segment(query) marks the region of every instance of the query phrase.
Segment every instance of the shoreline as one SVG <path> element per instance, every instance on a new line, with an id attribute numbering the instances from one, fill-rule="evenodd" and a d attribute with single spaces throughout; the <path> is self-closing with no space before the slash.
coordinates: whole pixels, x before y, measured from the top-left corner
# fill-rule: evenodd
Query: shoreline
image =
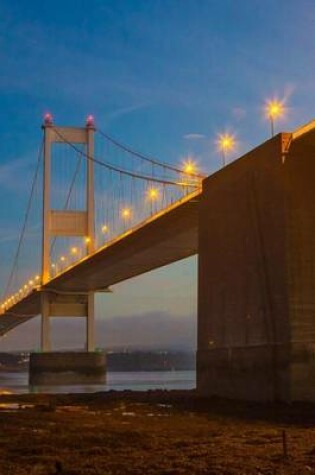
<path id="1" fill-rule="evenodd" d="M 261 402 L 226 399 L 214 396 L 210 397 L 201 397 L 195 389 L 176 389 L 172 390 L 162 389 L 152 389 L 141 391 L 128 389 L 120 390 L 109 389 L 111 390 L 91 392 L 39 393 L 10 393 L 0 394 L 0 404 L 10 403 L 39 405 L 57 406 L 65 404 L 72 405 L 78 405 L 101 406 L 114 401 L 127 401 L 131 403 L 164 404 L 170 404 L 179 410 L 206 413 L 221 413 L 227 416 L 250 417 L 257 417 L 263 420 L 273 420 L 278 421 L 283 420 L 298 424 L 315 427 L 315 403 L 309 402 L 294 402 L 290 403 L 278 402 Z"/>

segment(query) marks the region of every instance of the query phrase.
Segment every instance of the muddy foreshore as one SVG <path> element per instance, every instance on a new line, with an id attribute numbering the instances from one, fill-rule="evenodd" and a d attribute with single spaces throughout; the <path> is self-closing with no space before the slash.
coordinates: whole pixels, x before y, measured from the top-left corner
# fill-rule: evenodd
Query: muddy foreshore
<path id="1" fill-rule="evenodd" d="M 315 474 L 315 404 L 255 404 L 216 399 L 201 399 L 192 391 L 151 391 L 145 392 L 123 391 L 110 391 L 105 393 L 52 395 L 36 394 L 14 395 L 0 395 L 0 475 L 43 475 L 62 474 L 66 475 L 147 474 L 187 474 L 232 475 L 262 474 L 266 475 L 285 474 Z"/>

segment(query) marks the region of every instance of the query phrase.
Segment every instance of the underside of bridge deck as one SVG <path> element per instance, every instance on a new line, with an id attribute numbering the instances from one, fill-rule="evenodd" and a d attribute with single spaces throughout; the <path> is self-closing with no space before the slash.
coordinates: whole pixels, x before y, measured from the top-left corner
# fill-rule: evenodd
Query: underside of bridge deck
<path id="1" fill-rule="evenodd" d="M 148 220 L 110 243 L 50 281 L 40 289 L 33 292 L 15 305 L 11 307 L 9 312 L 0 316 L 0 335 L 35 316 L 41 313 L 41 291 L 61 293 L 72 293 L 76 294 L 92 291 L 104 291 L 110 286 L 139 275 L 196 254 L 198 250 L 198 210 L 199 194 L 196 193 Z"/>

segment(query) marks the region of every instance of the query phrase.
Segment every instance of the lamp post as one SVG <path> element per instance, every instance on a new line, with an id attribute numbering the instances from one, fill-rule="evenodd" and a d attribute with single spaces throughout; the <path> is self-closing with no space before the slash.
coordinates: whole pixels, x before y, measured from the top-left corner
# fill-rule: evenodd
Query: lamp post
<path id="1" fill-rule="evenodd" d="M 124 233 L 126 230 L 127 222 L 130 221 L 132 215 L 131 208 L 126 207 L 121 210 L 121 216 L 123 220 L 124 224 L 124 229 L 123 227 Z"/>
<path id="2" fill-rule="evenodd" d="M 266 115 L 268 117 L 270 121 L 271 137 L 275 136 L 274 135 L 274 130 L 275 120 L 282 117 L 284 115 L 285 111 L 284 102 L 276 99 L 275 99 L 268 101 L 265 107 Z"/>
<path id="3" fill-rule="evenodd" d="M 153 210 L 154 204 L 155 203 L 156 203 L 160 196 L 159 190 L 156 188 L 155 188 L 152 187 L 147 190 L 147 199 L 149 200 L 150 204 L 150 212 L 152 217 L 153 213 L 154 210 L 156 213 L 156 208 Z"/>
<path id="4" fill-rule="evenodd" d="M 182 180 L 183 178 L 183 184 L 190 185 L 198 185 L 200 178 L 197 173 L 198 173 L 198 170 L 196 162 L 190 157 L 186 157 L 188 158 L 183 162 L 182 168 L 183 174 Z M 186 188 L 186 193 L 190 192 L 189 191 L 188 185 Z"/>
<path id="5" fill-rule="evenodd" d="M 227 154 L 235 149 L 236 143 L 235 138 L 233 135 L 226 133 L 218 135 L 218 139 L 217 142 L 219 151 L 221 151 L 222 155 L 222 165 L 223 167 L 227 164 L 226 163 Z"/>
<path id="6" fill-rule="evenodd" d="M 184 162 L 183 167 L 183 172 L 188 175 L 192 175 L 196 174 L 197 170 L 197 168 L 195 162 L 190 158 L 189 158 Z"/>

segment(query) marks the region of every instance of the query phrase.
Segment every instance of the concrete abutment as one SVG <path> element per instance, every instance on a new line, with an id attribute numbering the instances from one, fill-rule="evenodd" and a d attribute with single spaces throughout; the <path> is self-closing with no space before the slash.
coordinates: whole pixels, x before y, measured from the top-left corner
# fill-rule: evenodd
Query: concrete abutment
<path id="1" fill-rule="evenodd" d="M 313 156 L 315 133 L 303 134 L 295 140 L 292 134 L 280 134 L 265 143 L 204 181 L 200 207 L 199 230 L 199 271 L 197 389 L 203 395 L 266 401 L 315 401 L 315 189 L 314 185 L 315 163 Z"/>

